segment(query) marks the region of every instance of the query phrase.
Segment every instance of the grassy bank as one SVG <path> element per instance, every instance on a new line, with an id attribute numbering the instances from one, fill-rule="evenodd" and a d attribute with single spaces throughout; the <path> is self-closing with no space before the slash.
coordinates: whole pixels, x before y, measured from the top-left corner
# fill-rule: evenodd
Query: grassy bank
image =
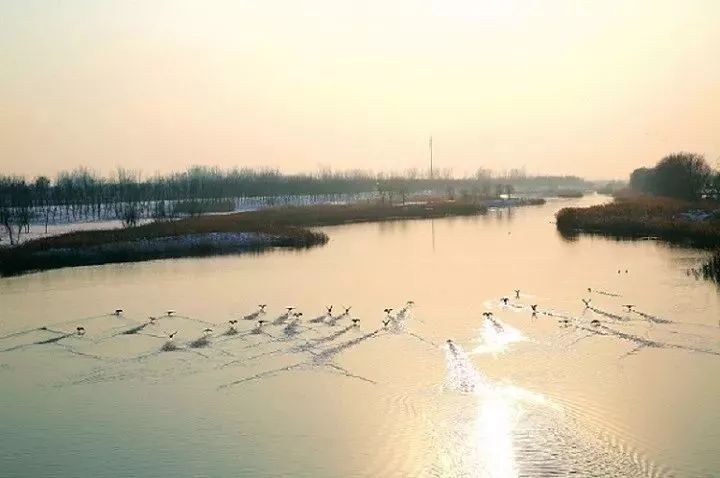
<path id="1" fill-rule="evenodd" d="M 708 261 L 704 263 L 701 269 L 703 275 L 705 279 L 713 281 L 720 285 L 720 251 L 716 251 L 713 255 Z"/>
<path id="2" fill-rule="evenodd" d="M 584 192 L 580 191 L 561 191 L 563 192 L 559 192 L 555 195 L 559 198 L 581 198 L 585 196 Z"/>
<path id="3" fill-rule="evenodd" d="M 682 243 L 698 247 L 716 247 L 720 245 L 720 204 L 709 202 L 688 202 L 674 199 L 639 196 L 640 197 L 618 198 L 610 204 L 581 208 L 565 208 L 557 213 L 557 227 L 564 234 L 590 233 L 629 238 L 654 237 L 677 243 Z"/>
<path id="4" fill-rule="evenodd" d="M 173 209 L 174 213 L 180 215 L 198 215 L 210 213 L 225 213 L 234 211 L 235 203 L 233 200 L 219 200 L 215 201 L 211 200 L 191 200 L 189 201 L 180 201 L 174 204 Z"/>
<path id="5" fill-rule="evenodd" d="M 16 247 L 0 250 L 0 275 L 8 275 L 64 267 L 120 262 L 130 262 L 172 257 L 200 256 L 265 250 L 272 247 L 305 248 L 327 243 L 328 236 L 308 228 L 320 226 L 379 221 L 473 215 L 485 212 L 486 207 L 460 202 L 445 201 L 399 206 L 376 203 L 361 203 L 349 205 L 330 205 L 303 207 L 281 207 L 224 215 L 202 216 L 173 221 L 156 222 L 132 228 L 105 230 L 81 231 L 30 241 Z"/>

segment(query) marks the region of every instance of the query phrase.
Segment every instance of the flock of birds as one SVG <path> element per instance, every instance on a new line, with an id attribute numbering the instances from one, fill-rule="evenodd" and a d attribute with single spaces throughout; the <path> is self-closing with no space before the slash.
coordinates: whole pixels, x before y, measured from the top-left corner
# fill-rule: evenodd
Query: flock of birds
<path id="1" fill-rule="evenodd" d="M 720 352 L 710 347 L 699 347 L 691 345 L 664 342 L 626 332 L 613 326 L 639 320 L 653 325 L 657 324 L 668 325 L 703 327 L 712 327 L 706 324 L 686 324 L 677 322 L 638 310 L 635 304 L 627 303 L 619 305 L 627 314 L 621 315 L 598 308 L 593 305 L 591 297 L 581 299 L 585 312 L 589 311 L 596 315 L 588 322 L 584 313 L 577 317 L 549 310 L 540 310 L 538 304 L 529 304 L 532 319 L 541 315 L 558 318 L 559 327 L 573 327 L 577 330 L 589 333 L 584 337 L 597 336 L 609 336 L 633 343 L 635 347 L 625 356 L 633 354 L 645 347 L 652 348 L 682 349 L 711 355 L 720 356 Z M 482 314 L 499 335 L 505 332 L 503 324 L 495 318 L 493 312 L 487 311 Z M 596 294 L 616 299 L 623 296 L 619 294 L 591 288 L 587 288 L 588 294 Z M 525 310 L 528 306 L 511 303 L 510 297 L 501 297 L 500 302 L 503 306 Z M 689 334 L 673 329 L 667 329 L 666 332 L 675 336 L 699 337 L 695 334 Z M 515 298 L 520 300 L 520 290 L 515 288 Z M 452 340 L 448 338 L 447 343 L 455 345 Z"/>
<path id="2" fill-rule="evenodd" d="M 352 306 L 343 306 L 337 312 L 333 305 L 326 306 L 323 313 L 314 318 L 306 320 L 303 313 L 294 306 L 286 306 L 284 312 L 273 319 L 268 317 L 268 304 L 259 304 L 256 310 L 239 318 L 231 318 L 226 329 L 215 332 L 219 325 L 199 319 L 179 315 L 173 310 L 167 310 L 162 316 L 151 316 L 141 323 L 128 323 L 123 309 L 119 308 L 106 315 L 79 320 L 73 333 L 62 330 L 62 325 L 69 325 L 73 322 L 64 322 L 0 336 L 0 352 L 8 352 L 34 346 L 55 344 L 74 354 L 114 363 L 143 360 L 163 352 L 178 351 L 192 352 L 207 357 L 198 350 L 215 344 L 220 355 L 229 355 L 236 359 L 222 364 L 220 368 L 246 362 L 262 356 L 284 351 L 291 351 L 310 354 L 312 359 L 283 370 L 290 370 L 303 366 L 323 366 L 348 376 L 371 381 L 355 375 L 331 361 L 340 352 L 370 338 L 377 336 L 382 331 L 397 333 L 404 329 L 404 321 L 410 317 L 410 310 L 415 304 L 411 299 L 398 309 L 387 307 L 383 309 L 382 326 L 370 333 L 340 343 L 340 337 L 360 328 L 360 318 L 351 314 Z M 116 337 L 141 335 L 165 340 L 160 348 L 135 356 L 118 360 L 87 353 L 81 344 L 97 344 Z M 225 350 L 224 346 L 232 340 L 250 338 L 254 336 L 265 338 L 245 346 L 240 350 L 259 347 L 273 343 L 282 343 L 282 348 L 250 357 L 240 357 L 234 354 L 237 350 Z M 3 340 L 39 332 L 54 334 L 53 338 L 23 342 L 2 348 Z M 91 327 L 90 320 L 103 318 L 120 318 L 121 326 L 113 326 L 111 321 Z M 181 327 L 188 335 L 201 330 L 201 336 L 184 343 L 178 343 L 177 338 L 183 334 Z M 160 322 L 172 322 L 180 327 L 158 332 Z M 67 342 L 71 336 L 82 337 L 82 342 Z M 240 325 L 244 323 L 254 324 L 249 330 Z M 307 331 L 313 331 L 317 335 L 302 334 Z M 347 326 L 340 328 L 334 327 L 343 323 Z"/>
<path id="3" fill-rule="evenodd" d="M 287 335 L 291 335 L 301 327 L 304 314 L 294 306 L 285 307 L 286 312 L 271 321 L 265 318 L 267 304 L 259 304 L 257 310 L 243 317 L 242 321 L 255 321 L 256 327 L 250 332 L 259 334 L 265 326 L 284 326 L 283 330 Z M 308 324 L 335 326 L 343 319 L 349 319 L 353 326 L 360 327 L 360 318 L 350 316 L 352 306 L 342 306 L 343 312 L 337 315 L 333 315 L 334 305 L 328 305 L 325 313 L 307 321 Z M 385 315 L 381 322 L 386 329 L 395 319 L 404 317 L 415 302 L 410 300 L 400 309 L 397 316 L 392 316 L 393 308 L 382 309 Z M 119 334 L 123 335 L 136 334 L 149 325 L 156 324 L 161 317 L 149 316 L 147 322 L 137 327 L 128 329 Z M 229 327 L 223 334 L 228 336 L 238 334 L 239 330 L 240 319 L 229 319 Z M 167 340 L 173 340 L 180 331 L 176 330 L 172 332 L 165 332 Z M 76 326 L 76 334 L 81 336 L 85 335 L 87 331 L 84 326 Z M 212 335 L 215 330 L 211 327 L 206 327 L 202 332 L 207 336 Z M 115 309 L 111 315 L 122 317 L 124 309 Z M 175 310 L 168 310 L 163 317 L 172 317 L 176 315 Z M 47 326 L 41 326 L 39 330 L 48 331 L 52 330 Z"/>
<path id="4" fill-rule="evenodd" d="M 261 304 L 251 313 L 229 320 L 226 328 L 216 333 L 218 324 L 179 315 L 173 310 L 167 310 L 162 316 L 150 316 L 143 323 L 127 324 L 125 320 L 120 327 L 112 327 L 120 330 L 104 336 L 102 330 L 95 330 L 95 343 L 119 336 L 143 335 L 165 340 L 160 349 L 134 358 L 144 358 L 163 352 L 180 350 L 192 351 L 216 344 L 220 345 L 236 338 L 263 336 L 268 339 L 264 343 L 252 344 L 244 348 L 251 348 L 273 342 L 283 342 L 284 347 L 267 353 L 297 352 L 310 353 L 310 359 L 294 365 L 237 381 L 233 384 L 304 366 L 326 366 L 349 376 L 356 376 L 332 362 L 332 358 L 341 351 L 377 336 L 382 332 L 404 333 L 434 346 L 438 344 L 408 330 L 404 324 L 415 301 L 410 300 L 398 309 L 384 307 L 379 328 L 369 333 L 338 344 L 340 337 L 354 329 L 359 329 L 361 320 L 351 314 L 352 306 L 343 306 L 337 309 L 332 305 L 326 306 L 324 312 L 316 317 L 308 319 L 294 306 L 286 306 L 284 312 L 274 318 L 268 318 L 268 304 Z M 665 343 L 634 335 L 611 325 L 634 320 L 642 320 L 654 324 L 675 324 L 675 322 L 639 311 L 633 303 L 621 304 L 627 315 L 620 315 L 595 307 L 591 298 L 581 298 L 585 310 L 594 313 L 590 321 L 585 315 L 575 316 L 548 309 L 541 310 L 538 303 L 521 304 L 521 289 L 514 289 L 514 301 L 508 296 L 501 297 L 498 303 L 503 308 L 529 311 L 532 318 L 543 316 L 557 318 L 561 327 L 573 327 L 590 335 L 609 336 L 634 343 L 633 353 L 643 347 L 678 348 L 718 355 L 714 350 Z M 72 352 L 76 351 L 63 342 L 71 336 L 85 337 L 92 330 L 88 322 L 77 325 L 73 333 L 45 326 L 0 337 L 0 347 L 4 339 L 39 330 L 55 334 L 53 337 L 0 349 L 1 353 L 35 345 L 55 344 L 63 346 Z M 159 333 L 157 324 L 170 319 L 194 321 L 184 332 L 201 330 L 201 336 L 184 343 L 177 343 L 176 338 L 183 334 L 181 326 Z M 506 332 L 506 327 L 491 310 L 485 310 L 481 315 L 498 336 Z M 619 299 L 619 294 L 587 287 L 588 294 L 596 294 Z M 103 317 L 124 318 L 124 309 L 118 308 Z M 446 339 L 446 350 L 457 351 L 458 347 L 452 339 Z M 342 322 L 347 326 L 332 333 L 324 333 Z M 224 366 L 243 362 L 243 358 L 236 356 Z M 319 335 L 311 339 L 305 331 L 311 331 Z M 254 324 L 250 329 L 241 326 L 245 323 Z M 100 358 L 86 354 L 77 351 L 78 355 Z M 286 346 L 296 338 L 299 342 Z M 234 353 L 222 350 L 229 356 Z"/>

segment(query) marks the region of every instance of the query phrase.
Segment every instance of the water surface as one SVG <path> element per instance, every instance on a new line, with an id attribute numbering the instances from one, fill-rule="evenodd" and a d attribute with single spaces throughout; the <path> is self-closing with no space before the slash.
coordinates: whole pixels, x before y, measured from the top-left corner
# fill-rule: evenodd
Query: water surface
<path id="1" fill-rule="evenodd" d="M 549 202 L 546 206 L 492 211 L 487 216 L 327 227 L 330 244 L 312 250 L 75 268 L 0 279 L 0 376 L 3 386 L 0 396 L 0 467 L 3 476 L 309 476 L 477 476 L 481 477 L 604 476 L 717 476 L 720 472 L 720 296 L 716 287 L 685 273 L 704 259 L 706 253 L 645 241 L 633 242 L 591 237 L 568 241 L 556 232 L 552 216 L 561 206 L 597 203 L 600 197 Z M 259 303 L 268 303 L 266 319 L 274 322 L 290 304 L 304 313 L 302 323 L 287 329 L 291 319 L 252 335 L 255 322 L 241 318 L 256 311 Z M 311 323 L 331 303 L 337 317 L 343 305 L 352 306 L 349 316 Z M 177 351 L 160 352 L 170 332 Z M 239 319 L 237 335 L 225 335 L 231 319 Z M 162 317 L 169 308 L 177 312 L 146 326 L 148 316 Z M 207 336 L 207 346 L 190 347 L 190 343 Z M 394 309 L 385 328 L 385 307 Z M 408 300 L 415 306 L 397 316 Z M 85 327 L 85 336 L 74 335 L 77 326 Z M 350 317 L 360 318 L 359 327 L 351 327 Z M 591 299 L 589 310 L 580 299 Z"/>

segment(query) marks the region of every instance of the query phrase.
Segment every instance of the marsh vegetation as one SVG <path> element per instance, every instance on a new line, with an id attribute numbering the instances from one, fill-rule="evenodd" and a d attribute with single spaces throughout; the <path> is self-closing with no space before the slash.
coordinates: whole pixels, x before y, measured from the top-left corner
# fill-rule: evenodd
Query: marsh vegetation
<path id="1" fill-rule="evenodd" d="M 559 211 L 556 216 L 558 230 L 564 234 L 591 233 L 633 238 L 657 238 L 699 247 L 715 247 L 720 245 L 720 203 L 717 198 L 720 187 L 720 173 L 713 171 L 702 156 L 690 153 L 677 153 L 665 157 L 653 168 L 641 168 L 634 171 L 630 179 L 630 189 L 616 195 L 612 203 L 584 208 L 566 208 Z"/>
<path id="2" fill-rule="evenodd" d="M 374 202 L 357 203 L 348 205 L 327 205 L 300 207 L 286 206 L 232 214 L 200 216 L 173 221 L 160 221 L 125 229 L 79 231 L 30 241 L 13 248 L 0 249 L 0 274 L 5 275 L 62 267 L 119 262 L 129 262 L 163 258 L 261 251 L 272 247 L 305 248 L 323 244 L 329 240 L 326 234 L 308 229 L 313 227 L 351 223 L 474 215 L 485 213 L 486 207 L 478 204 L 452 201 L 431 201 L 402 205 Z"/>
<path id="3" fill-rule="evenodd" d="M 97 221 L 116 221 L 128 228 L 150 220 L 165 220 L 210 213 L 225 213 L 286 205 L 341 204 L 373 199 L 384 203 L 403 204 L 414 196 L 441 196 L 447 199 L 461 199 L 467 202 L 566 188 L 587 188 L 589 183 L 574 176 L 527 176 L 521 169 L 499 174 L 481 169 L 471 176 L 456 179 L 449 170 L 437 172 L 431 176 L 413 169 L 402 173 L 372 173 L 364 171 L 334 172 L 326 170 L 313 174 L 285 175 L 276 170 L 235 169 L 223 170 L 216 168 L 194 167 L 182 172 L 144 178 L 140 172 L 119 169 L 109 177 L 104 177 L 86 168 L 61 173 L 53 180 L 46 176 L 38 176 L 33 180 L 12 176 L 0 176 L 0 245 L 19 244 L 30 232 L 31 227 L 43 229 L 46 236 L 50 225 Z"/>

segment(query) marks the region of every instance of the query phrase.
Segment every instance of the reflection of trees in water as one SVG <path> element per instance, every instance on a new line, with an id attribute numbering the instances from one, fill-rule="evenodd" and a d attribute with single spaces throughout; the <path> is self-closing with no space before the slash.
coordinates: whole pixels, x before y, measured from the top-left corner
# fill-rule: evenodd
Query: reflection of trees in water
<path id="1" fill-rule="evenodd" d="M 720 286 L 720 251 L 716 251 L 702 266 L 702 274 L 705 279 L 713 281 Z"/>
<path id="2" fill-rule="evenodd" d="M 561 239 L 565 242 L 574 243 L 579 241 L 580 233 L 574 230 L 568 230 L 560 229 L 556 228 L 556 232 Z"/>
<path id="3" fill-rule="evenodd" d="M 391 221 L 382 221 L 378 222 L 378 231 L 383 234 L 392 233 L 398 231 L 403 231 L 407 230 L 408 226 L 408 221 L 396 220 L 398 221 L 393 220 Z"/>
<path id="4" fill-rule="evenodd" d="M 492 217 L 498 222 L 510 222 L 514 219 L 516 215 L 516 211 L 514 207 L 499 207 L 491 209 L 492 213 Z"/>

